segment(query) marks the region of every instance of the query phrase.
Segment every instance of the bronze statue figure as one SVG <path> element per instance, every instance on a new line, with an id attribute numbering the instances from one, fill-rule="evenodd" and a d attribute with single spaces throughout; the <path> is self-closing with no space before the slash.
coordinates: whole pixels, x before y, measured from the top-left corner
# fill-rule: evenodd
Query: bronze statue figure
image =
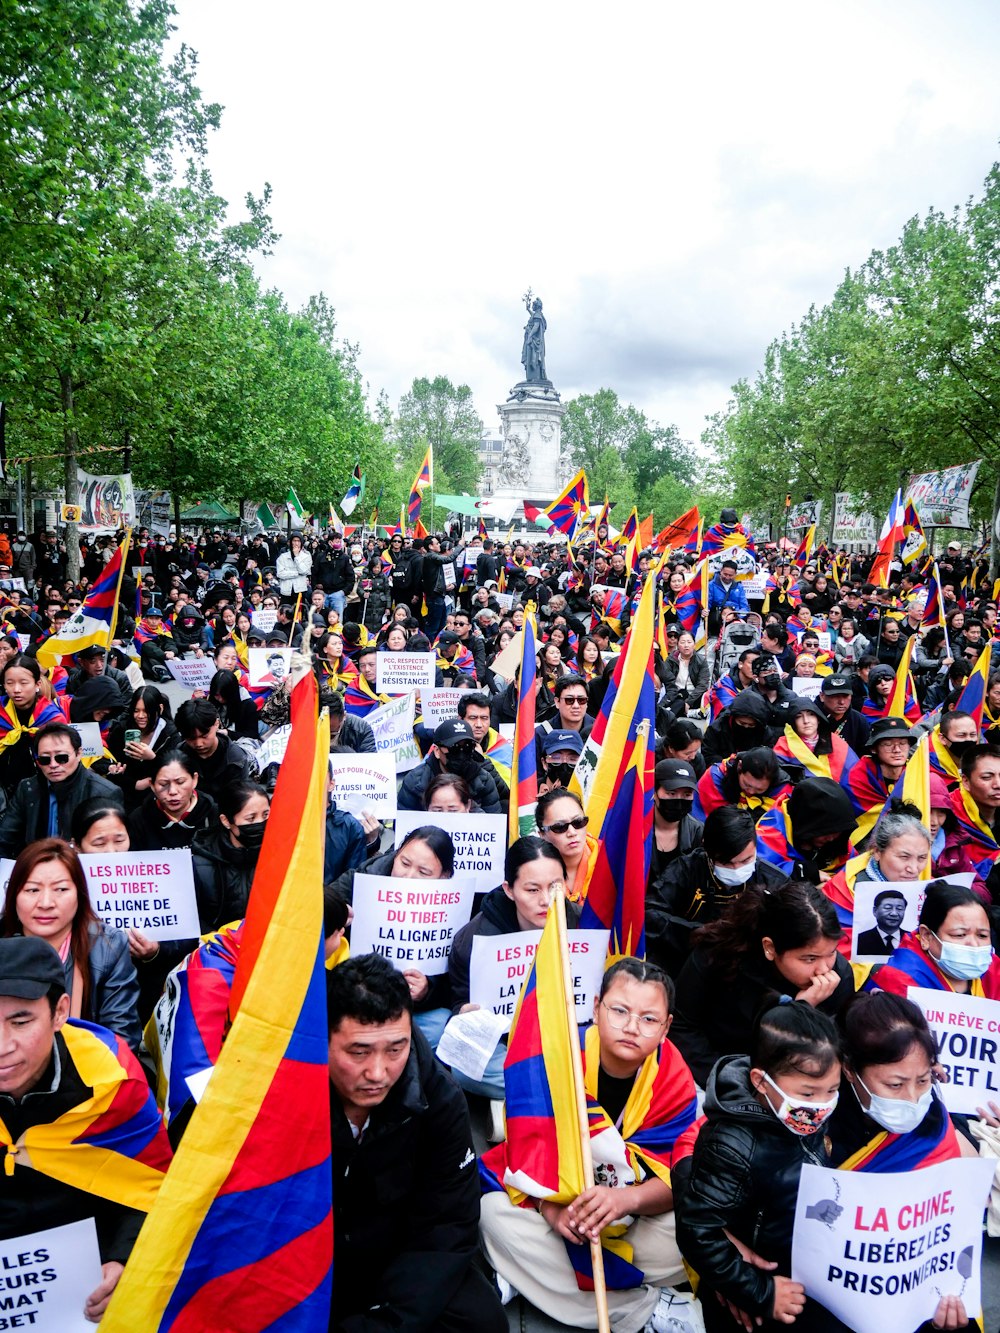
<path id="1" fill-rule="evenodd" d="M 532 302 L 530 289 L 524 300 L 530 317 L 524 329 L 524 336 L 521 359 L 524 369 L 524 380 L 528 383 L 548 383 L 545 368 L 545 332 L 547 325 L 542 309 L 542 301 L 536 297 Z"/>

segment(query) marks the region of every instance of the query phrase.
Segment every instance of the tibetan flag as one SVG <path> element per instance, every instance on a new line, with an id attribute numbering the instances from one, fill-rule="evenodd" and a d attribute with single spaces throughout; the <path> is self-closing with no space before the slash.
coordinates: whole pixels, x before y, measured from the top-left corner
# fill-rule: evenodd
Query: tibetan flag
<path id="1" fill-rule="evenodd" d="M 918 512 L 912 500 L 907 500 L 904 511 L 902 524 L 905 542 L 901 557 L 903 563 L 908 564 L 917 559 L 927 548 L 926 540 Z"/>
<path id="2" fill-rule="evenodd" d="M 917 635 L 911 635 L 907 641 L 900 659 L 885 715 L 904 718 L 913 724 L 920 720 L 921 710 L 917 701 L 910 669 L 910 662 Z"/>
<path id="3" fill-rule="evenodd" d="M 922 626 L 944 626 L 945 622 L 940 573 L 935 561 L 932 570 L 928 577 L 926 599 L 922 617 Z"/>
<path id="4" fill-rule="evenodd" d="M 597 516 L 592 521 L 594 535 L 596 540 L 602 526 L 607 528 L 609 519 L 610 506 L 607 494 L 605 494 L 603 505 Z"/>
<path id="5" fill-rule="evenodd" d="M 525 616 L 521 642 L 521 661 L 518 680 L 518 700 L 511 767 L 510 796 L 508 818 L 508 842 L 513 843 L 517 838 L 535 832 L 535 808 L 538 792 L 535 734 L 535 718 L 537 663 L 535 616 L 529 611 Z"/>
<path id="6" fill-rule="evenodd" d="M 698 506 L 695 505 L 678 518 L 664 527 L 654 540 L 656 547 L 662 550 L 669 550 L 684 547 L 697 536 L 701 521 Z"/>
<path id="7" fill-rule="evenodd" d="M 635 539 L 638 529 L 638 519 L 637 510 L 634 505 L 621 531 L 617 540 L 617 545 L 626 546 Z"/>
<path id="8" fill-rule="evenodd" d="M 408 520 L 411 527 L 415 527 L 420 515 L 423 492 L 432 486 L 432 447 L 429 444 L 419 470 L 411 488 L 407 509 Z"/>
<path id="9" fill-rule="evenodd" d="M 968 713 L 973 718 L 980 733 L 983 729 L 983 716 L 987 693 L 991 662 L 991 645 L 987 643 L 965 685 L 956 705 L 956 710 Z"/>
<path id="10" fill-rule="evenodd" d="M 793 559 L 794 565 L 800 569 L 804 569 L 810 560 L 815 539 L 816 525 L 814 524 L 808 528 L 800 542 Z"/>
<path id="11" fill-rule="evenodd" d="M 488 535 L 484 517 L 480 514 L 477 519 L 477 534 L 480 540 L 485 540 Z"/>
<path id="12" fill-rule="evenodd" d="M 278 782 L 246 916 L 230 1001 L 230 1026 L 211 1079 L 198 1104 L 102 1323 L 104 1333 L 171 1333 L 199 1329 L 308 1333 L 328 1325 L 331 1299 L 333 1231 L 322 892 L 323 844 L 328 778 L 329 730 L 325 715 L 317 724 L 317 684 L 310 672 L 292 690 L 292 734 Z"/>
<path id="13" fill-rule="evenodd" d="M 289 515 L 303 523 L 305 517 L 303 508 L 293 488 L 290 487 L 285 504 Z"/>
<path id="14" fill-rule="evenodd" d="M 404 506 L 401 504 L 398 524 L 387 526 L 386 531 L 390 538 L 397 535 L 405 538 L 406 534 L 406 514 Z"/>
<path id="15" fill-rule="evenodd" d="M 711 527 L 704 535 L 700 552 L 707 557 L 727 549 L 743 547 L 756 557 L 756 550 L 751 536 L 741 523 L 727 524 L 720 521 Z"/>
<path id="16" fill-rule="evenodd" d="M 708 560 L 702 559 L 692 573 L 686 585 L 677 596 L 675 602 L 677 621 L 682 629 L 694 634 L 697 646 L 702 646 L 707 638 L 708 577 L 709 573 Z"/>
<path id="17" fill-rule="evenodd" d="M 885 808 L 890 809 L 891 800 L 905 801 L 919 809 L 921 820 L 925 827 L 930 827 L 930 733 L 924 733 L 900 777 L 895 784 Z M 930 877 L 931 868 L 929 855 L 919 878 L 926 879 Z"/>
<path id="18" fill-rule="evenodd" d="M 365 477 L 361 470 L 360 463 L 357 463 L 353 471 L 351 484 L 341 502 L 341 510 L 345 516 L 350 517 L 357 505 L 363 501 L 365 486 Z"/>
<path id="19" fill-rule="evenodd" d="M 62 657 L 77 653 L 92 645 L 109 648 L 113 635 L 121 583 L 131 537 L 130 529 L 122 543 L 109 561 L 80 608 L 65 623 L 59 633 L 46 639 L 38 645 L 36 655 L 40 666 L 48 668 L 58 665 Z"/>
<path id="20" fill-rule="evenodd" d="M 589 512 L 588 486 L 585 472 L 581 469 L 575 475 L 561 494 L 542 511 L 555 528 L 573 539 L 579 525 Z"/>
<path id="21" fill-rule="evenodd" d="M 697 557 L 702 554 L 703 544 L 704 539 L 703 534 L 704 522 L 703 518 L 699 518 L 698 524 L 696 529 L 684 544 L 683 549 L 684 553 L 693 555 Z"/>
<path id="22" fill-rule="evenodd" d="M 598 855 L 592 862 L 584 895 L 584 918 L 589 927 L 610 929 L 609 952 L 614 957 L 630 954 L 644 956 L 644 900 L 652 849 L 653 809 L 653 740 L 655 732 L 656 682 L 654 671 L 654 579 L 646 580 L 640 602 L 600 710 L 573 774 L 571 788 L 581 796 L 591 832 L 598 838 Z"/>

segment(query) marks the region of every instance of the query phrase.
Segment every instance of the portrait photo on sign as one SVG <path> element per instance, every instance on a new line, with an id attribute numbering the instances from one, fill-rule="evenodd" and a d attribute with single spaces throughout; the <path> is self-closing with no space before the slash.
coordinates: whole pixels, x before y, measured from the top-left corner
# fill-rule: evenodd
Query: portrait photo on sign
<path id="1" fill-rule="evenodd" d="M 869 881 L 856 883 L 852 951 L 852 961 L 873 963 L 885 962 L 898 946 L 903 935 L 916 930 L 919 915 L 926 889 L 927 881 L 914 881 L 893 883 Z"/>
<path id="2" fill-rule="evenodd" d="M 280 685 L 289 673 L 292 648 L 250 648 L 248 655 L 249 660 L 248 667 L 249 683 L 250 687 L 265 685 Z"/>

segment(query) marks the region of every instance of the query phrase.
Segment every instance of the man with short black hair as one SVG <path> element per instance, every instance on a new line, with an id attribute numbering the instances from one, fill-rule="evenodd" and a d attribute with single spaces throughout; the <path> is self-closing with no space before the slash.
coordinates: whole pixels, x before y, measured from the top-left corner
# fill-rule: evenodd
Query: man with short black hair
<path id="1" fill-rule="evenodd" d="M 398 796 L 398 808 L 404 810 L 424 810 L 425 795 L 428 784 L 443 772 L 453 773 L 465 780 L 474 799 L 485 813 L 501 813 L 501 798 L 492 766 L 478 749 L 473 731 L 467 722 L 454 718 L 441 723 L 434 732 L 433 743 L 423 761 L 404 775 Z"/>
<path id="2" fill-rule="evenodd" d="M 323 702 L 329 711 L 331 745 L 337 745 L 343 750 L 355 753 L 375 753 L 377 748 L 372 727 L 365 719 L 346 713 L 343 696 L 334 690 L 324 693 Z"/>
<path id="3" fill-rule="evenodd" d="M 329 1328 L 347 1333 L 405 1328 L 410 1333 L 506 1333 L 508 1322 L 494 1290 L 477 1269 L 480 1186 L 465 1096 L 436 1062 L 426 1039 L 412 1023 L 412 1001 L 406 979 L 382 956 L 370 954 L 349 959 L 327 974 L 331 1132 L 337 1279 Z"/>
<path id="4" fill-rule="evenodd" d="M 865 750 L 871 725 L 870 721 L 853 707 L 853 686 L 850 678 L 845 674 L 838 673 L 824 677 L 817 701 L 830 722 L 832 730 L 841 737 L 856 755 L 862 755 Z"/>
<path id="5" fill-rule="evenodd" d="M 906 896 L 899 889 L 885 889 L 876 894 L 873 905 L 873 911 L 876 925 L 859 933 L 856 942 L 856 952 L 859 957 L 867 956 L 890 957 L 899 944 L 902 933 L 901 929 L 907 906 Z"/>
<path id="6" fill-rule="evenodd" d="M 16 858 L 28 843 L 45 837 L 60 837 L 69 840 L 74 812 L 79 806 L 96 797 L 121 802 L 121 793 L 114 784 L 81 764 L 81 737 L 69 723 L 53 722 L 39 729 L 33 738 L 32 749 L 35 765 L 35 776 L 18 784 L 12 801 L 0 822 L 0 856 Z"/>
<path id="7" fill-rule="evenodd" d="M 255 767 L 245 750 L 220 731 L 220 716 L 215 706 L 206 699 L 191 699 L 182 704 L 177 713 L 175 723 L 183 741 L 182 749 L 192 756 L 198 770 L 200 791 L 216 799 L 227 786 L 236 782 L 253 780 L 256 775 Z"/>

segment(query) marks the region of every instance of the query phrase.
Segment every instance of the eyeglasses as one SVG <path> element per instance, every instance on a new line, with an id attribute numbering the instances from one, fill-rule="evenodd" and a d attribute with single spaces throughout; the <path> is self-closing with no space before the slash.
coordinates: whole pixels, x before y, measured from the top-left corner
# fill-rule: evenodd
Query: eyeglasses
<path id="1" fill-rule="evenodd" d="M 36 755 L 36 762 L 39 766 L 46 767 L 53 763 L 61 764 L 65 764 L 69 762 L 71 757 L 70 753 L 56 753 L 51 755 Z"/>
<path id="2" fill-rule="evenodd" d="M 608 1005 L 602 999 L 600 1003 L 607 1015 L 610 1026 L 617 1031 L 622 1031 L 627 1028 L 631 1020 L 635 1018 L 640 1034 L 651 1036 L 657 1033 L 664 1025 L 666 1020 L 662 1020 L 650 1014 L 639 1015 L 624 1007 L 616 1005 Z"/>
<path id="3" fill-rule="evenodd" d="M 561 698 L 562 702 L 574 706 L 586 706 L 589 701 L 588 696 L 569 696 L 563 695 Z"/>
<path id="4" fill-rule="evenodd" d="M 575 830 L 581 830 L 587 826 L 589 822 L 589 816 L 582 815 L 569 820 L 556 821 L 543 828 L 543 832 L 563 835 L 571 828 Z"/>

